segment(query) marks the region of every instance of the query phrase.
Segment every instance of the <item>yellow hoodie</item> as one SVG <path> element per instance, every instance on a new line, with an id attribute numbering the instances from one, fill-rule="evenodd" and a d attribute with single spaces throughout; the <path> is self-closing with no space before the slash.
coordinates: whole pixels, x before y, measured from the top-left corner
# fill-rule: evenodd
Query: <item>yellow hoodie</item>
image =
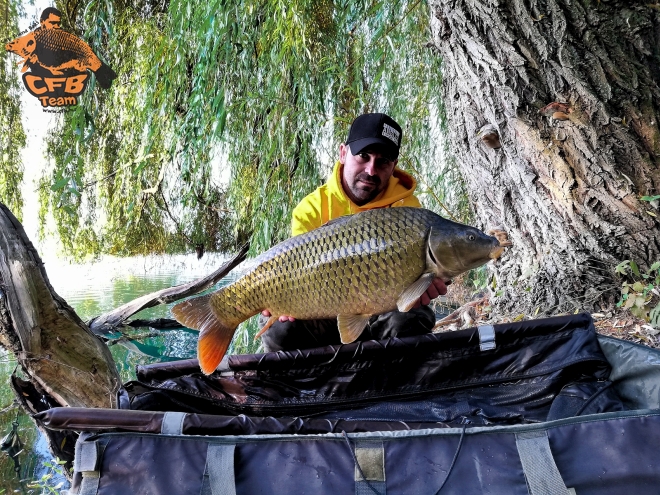
<path id="1" fill-rule="evenodd" d="M 366 210 L 377 208 L 406 206 L 417 207 L 421 206 L 420 202 L 413 194 L 417 184 L 414 177 L 396 167 L 389 180 L 387 188 L 372 201 L 362 206 L 358 206 L 347 197 L 341 184 L 341 177 L 342 165 L 338 160 L 334 167 L 332 175 L 326 183 L 304 198 L 294 209 L 292 216 L 292 232 L 293 236 L 318 228 L 332 219 Z"/>

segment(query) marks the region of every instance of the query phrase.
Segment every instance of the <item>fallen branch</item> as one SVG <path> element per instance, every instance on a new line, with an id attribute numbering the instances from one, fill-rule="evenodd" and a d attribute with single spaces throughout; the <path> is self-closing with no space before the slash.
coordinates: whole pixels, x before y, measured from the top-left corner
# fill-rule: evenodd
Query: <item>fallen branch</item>
<path id="1" fill-rule="evenodd" d="M 246 243 L 236 255 L 211 274 L 205 277 L 189 283 L 164 289 L 150 294 L 145 295 L 93 319 L 88 322 L 90 329 L 95 333 L 99 334 L 108 333 L 125 324 L 127 319 L 141 310 L 163 304 L 167 304 L 201 292 L 214 285 L 244 260 L 248 250 L 248 246 Z"/>
<path id="2" fill-rule="evenodd" d="M 437 322 L 431 331 L 436 332 L 439 328 L 456 323 L 462 323 L 464 320 L 464 315 L 468 314 L 472 308 L 482 305 L 487 303 L 488 297 L 484 297 L 477 300 L 469 302 L 465 304 Z"/>
<path id="3" fill-rule="evenodd" d="M 160 330 L 169 330 L 174 329 L 185 328 L 179 322 L 173 319 L 163 318 L 156 319 L 137 319 L 131 320 L 125 323 L 125 325 L 133 327 L 148 327 Z"/>

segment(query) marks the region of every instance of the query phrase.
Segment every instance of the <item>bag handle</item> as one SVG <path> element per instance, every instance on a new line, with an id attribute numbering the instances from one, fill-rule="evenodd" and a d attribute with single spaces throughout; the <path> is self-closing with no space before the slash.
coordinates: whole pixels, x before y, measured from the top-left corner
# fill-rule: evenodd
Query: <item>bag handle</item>
<path id="1" fill-rule="evenodd" d="M 530 495 L 569 495 L 576 492 L 569 491 L 564 482 L 558 469 L 550 448 L 547 430 L 516 433 L 516 444 Z"/>
<path id="2" fill-rule="evenodd" d="M 201 495 L 236 495 L 235 468 L 234 462 L 235 450 L 235 444 L 215 444 L 209 443 L 207 451 L 207 457 L 205 471 L 202 486 Z"/>

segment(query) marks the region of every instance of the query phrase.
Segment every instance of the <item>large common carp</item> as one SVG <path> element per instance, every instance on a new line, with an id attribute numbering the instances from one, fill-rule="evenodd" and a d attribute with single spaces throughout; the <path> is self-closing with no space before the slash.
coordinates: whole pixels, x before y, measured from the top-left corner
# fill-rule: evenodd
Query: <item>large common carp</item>
<path id="1" fill-rule="evenodd" d="M 372 315 L 395 310 L 408 311 L 426 290 L 435 276 L 446 280 L 498 257 L 506 245 L 475 228 L 447 220 L 428 210 L 420 208 L 399 207 L 369 210 L 334 220 L 314 230 L 289 239 L 275 246 L 255 259 L 255 267 L 238 280 L 212 294 L 188 300 L 173 307 L 171 312 L 179 322 L 191 328 L 199 329 L 198 356 L 202 371 L 208 375 L 216 369 L 227 349 L 237 326 L 250 317 L 266 309 L 272 314 L 267 327 L 282 314 L 301 319 L 337 318 L 342 343 L 351 343 L 359 337 Z"/>

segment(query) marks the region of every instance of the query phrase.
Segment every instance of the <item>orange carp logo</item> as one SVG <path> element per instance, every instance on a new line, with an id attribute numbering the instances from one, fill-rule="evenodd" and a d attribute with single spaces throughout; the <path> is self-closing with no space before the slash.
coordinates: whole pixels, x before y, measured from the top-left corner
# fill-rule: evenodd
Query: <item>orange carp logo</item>
<path id="1" fill-rule="evenodd" d="M 44 108 L 49 107 L 61 108 L 76 105 L 80 94 L 85 90 L 90 76 L 89 71 L 94 73 L 100 86 L 105 89 L 109 88 L 117 75 L 110 67 L 99 59 L 86 42 L 76 36 L 61 29 L 61 12 L 55 8 L 49 7 L 42 12 L 39 27 L 13 40 L 5 45 L 6 50 L 15 54 L 22 58 L 20 62 L 23 81 L 26 88 L 32 95 L 38 98 Z"/>

